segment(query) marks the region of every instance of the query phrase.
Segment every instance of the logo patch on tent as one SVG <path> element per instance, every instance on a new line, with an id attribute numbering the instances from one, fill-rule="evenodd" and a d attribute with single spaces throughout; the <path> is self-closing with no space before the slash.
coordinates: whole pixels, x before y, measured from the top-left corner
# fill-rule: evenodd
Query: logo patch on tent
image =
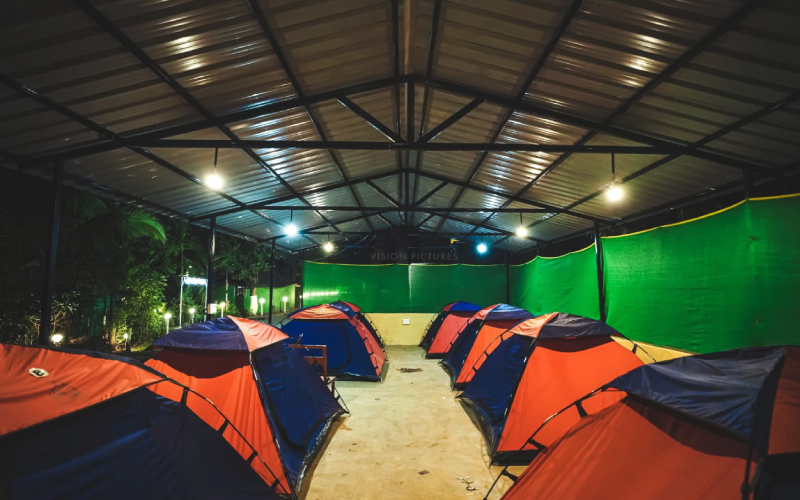
<path id="1" fill-rule="evenodd" d="M 37 378 L 41 378 L 49 376 L 49 372 L 41 368 L 32 368 L 30 369 L 29 370 L 29 374 Z"/>

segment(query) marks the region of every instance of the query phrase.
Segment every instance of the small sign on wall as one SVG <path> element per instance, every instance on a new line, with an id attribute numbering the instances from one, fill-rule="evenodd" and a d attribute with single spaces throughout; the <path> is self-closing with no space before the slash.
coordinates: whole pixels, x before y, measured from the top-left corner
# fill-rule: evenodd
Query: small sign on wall
<path id="1" fill-rule="evenodd" d="M 410 325 L 411 323 L 410 319 L 406 318 L 405 317 L 402 321 L 402 324 L 405 325 Z"/>

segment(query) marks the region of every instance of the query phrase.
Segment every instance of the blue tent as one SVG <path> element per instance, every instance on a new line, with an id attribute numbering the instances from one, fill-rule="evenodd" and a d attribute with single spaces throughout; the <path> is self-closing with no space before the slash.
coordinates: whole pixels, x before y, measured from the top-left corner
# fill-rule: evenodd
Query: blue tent
<path id="1" fill-rule="evenodd" d="M 124 499 L 139 500 L 211 499 L 230 500 L 267 500 L 280 498 L 217 431 L 196 415 L 189 406 L 157 395 L 150 388 L 165 385 L 176 387 L 175 383 L 132 360 L 94 353 L 3 345 L 0 349 L 0 373 L 4 382 L 0 389 L 0 406 L 4 412 L 0 429 L 0 497 L 11 500 L 57 500 L 69 499 L 92 500 Z M 192 393 L 193 404 L 211 404 Z"/>
<path id="2" fill-rule="evenodd" d="M 271 476 L 262 470 L 261 476 L 279 492 L 295 495 L 301 490 L 303 479 L 323 445 L 335 420 L 345 412 L 313 367 L 306 362 L 303 353 L 286 345 L 287 336 L 278 329 L 266 324 L 240 318 L 228 317 L 215 319 L 174 331 L 154 343 L 155 347 L 165 348 L 157 356 L 146 362 L 149 366 L 215 400 L 232 421 L 236 423 L 245 437 L 253 442 L 271 470 Z"/>
<path id="3" fill-rule="evenodd" d="M 456 381 L 467 358 L 473 346 L 481 331 L 504 331 L 518 323 L 535 316 L 526 310 L 506 304 L 498 304 L 491 308 L 484 316 L 471 319 L 452 342 L 450 348 L 439 363 L 451 377 L 451 384 L 455 388 Z"/>

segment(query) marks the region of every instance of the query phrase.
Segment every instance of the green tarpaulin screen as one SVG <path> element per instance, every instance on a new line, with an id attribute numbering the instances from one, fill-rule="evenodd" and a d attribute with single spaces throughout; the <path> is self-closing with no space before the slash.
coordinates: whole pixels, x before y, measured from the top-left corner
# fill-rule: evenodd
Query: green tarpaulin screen
<path id="1" fill-rule="evenodd" d="M 341 300 L 355 303 L 368 312 L 437 312 L 448 303 L 460 300 L 470 301 L 480 305 L 485 305 L 506 301 L 505 271 L 503 266 L 476 266 L 459 264 L 451 265 L 400 264 L 388 265 L 345 265 L 304 262 L 304 302 L 305 306 Z"/>
<path id="2" fill-rule="evenodd" d="M 596 254 L 594 246 L 556 258 L 538 257 L 528 263 L 518 266 L 511 266 L 511 290 L 512 304 L 525 309 L 536 315 L 552 312 L 564 312 L 599 319 L 599 293 L 597 281 Z"/>
<path id="3" fill-rule="evenodd" d="M 754 199 L 709 216 L 676 225 L 663 227 L 628 236 L 603 238 L 607 321 L 625 335 L 635 339 L 697 352 L 709 352 L 737 347 L 800 342 L 800 332 L 795 317 L 800 297 L 800 196 L 767 199 Z"/>

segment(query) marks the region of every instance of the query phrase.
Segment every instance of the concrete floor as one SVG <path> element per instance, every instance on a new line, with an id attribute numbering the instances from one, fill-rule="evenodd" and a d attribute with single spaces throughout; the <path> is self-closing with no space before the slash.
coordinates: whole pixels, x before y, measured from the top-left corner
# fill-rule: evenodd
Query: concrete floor
<path id="1" fill-rule="evenodd" d="M 422 348 L 407 346 L 386 346 L 390 368 L 383 383 L 359 382 L 337 382 L 337 386 L 351 412 L 341 423 L 322 452 L 305 493 L 305 500 L 390 500 L 430 498 L 440 500 L 469 498 L 482 499 L 502 467 L 489 466 L 484 438 L 449 388 L 449 378 L 435 360 L 425 360 Z M 511 483 L 504 477 L 490 498 L 498 499 Z M 403 373 L 400 368 L 421 369 L 417 372 Z M 511 473 L 519 474 L 524 468 L 516 467 Z"/>

